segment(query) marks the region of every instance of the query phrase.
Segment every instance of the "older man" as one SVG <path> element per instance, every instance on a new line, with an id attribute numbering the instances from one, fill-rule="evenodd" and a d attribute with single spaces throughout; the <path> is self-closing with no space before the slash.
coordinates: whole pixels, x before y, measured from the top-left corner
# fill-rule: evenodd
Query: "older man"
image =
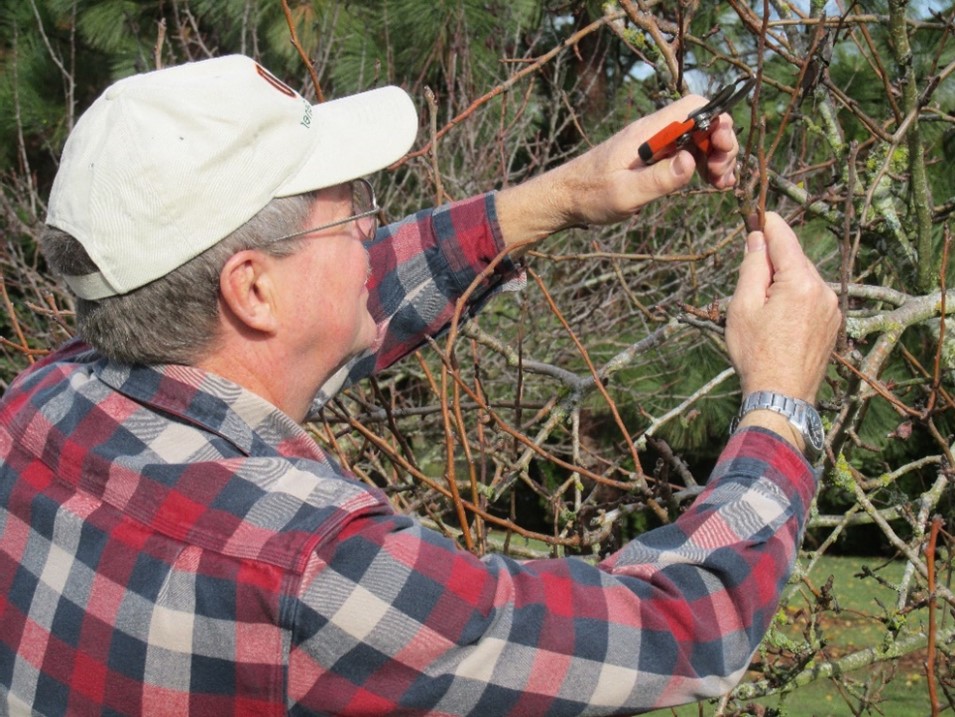
<path id="1" fill-rule="evenodd" d="M 44 252 L 77 296 L 79 336 L 19 377 L 0 402 L 0 709 L 13 714 L 348 714 L 521 715 L 622 714 L 719 695 L 738 681 L 767 626 L 789 572 L 817 481 L 810 459 L 819 437 L 812 406 L 839 323 L 836 303 L 786 224 L 776 215 L 750 237 L 727 323 L 727 342 L 746 396 L 739 420 L 704 493 L 674 524 L 639 537 L 597 565 L 578 559 L 519 562 L 497 555 L 480 560 L 391 509 L 386 497 L 344 472 L 298 425 L 338 387 L 392 364 L 446 325 L 460 296 L 498 254 L 576 224 L 613 223 L 689 181 L 699 161 L 715 187 L 733 185 L 737 143 L 728 117 L 720 118 L 707 158 L 685 152 L 645 167 L 635 149 L 658 129 L 705 101 L 692 96 L 630 125 L 593 150 L 522 185 L 423 212 L 376 231 L 374 192 L 362 177 L 394 162 L 410 148 L 418 122 L 411 101 L 400 89 L 385 88 L 313 106 L 249 58 L 234 55 L 132 77 L 112 85 L 81 118 L 66 145 L 50 199 Z M 517 270 L 505 259 L 473 295 L 474 309 Z"/>

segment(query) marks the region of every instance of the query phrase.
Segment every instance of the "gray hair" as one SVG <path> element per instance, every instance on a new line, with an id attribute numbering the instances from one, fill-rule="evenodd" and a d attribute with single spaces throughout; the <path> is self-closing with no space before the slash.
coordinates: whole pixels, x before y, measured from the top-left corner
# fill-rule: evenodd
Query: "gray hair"
<path id="1" fill-rule="evenodd" d="M 78 334 L 105 357 L 126 363 L 151 364 L 173 363 L 191 365 L 214 350 L 218 339 L 219 296 L 219 275 L 227 260 L 238 252 L 249 249 L 259 249 L 273 256 L 290 256 L 301 246 L 303 240 L 286 240 L 275 242 L 275 238 L 303 229 L 315 198 L 315 192 L 273 200 L 244 224 L 210 248 L 166 275 L 126 294 L 93 301 L 76 298 Z M 40 246 L 51 269 L 58 274 L 79 275 L 96 271 L 96 267 L 78 240 L 65 232 L 47 225 L 40 237 Z"/>

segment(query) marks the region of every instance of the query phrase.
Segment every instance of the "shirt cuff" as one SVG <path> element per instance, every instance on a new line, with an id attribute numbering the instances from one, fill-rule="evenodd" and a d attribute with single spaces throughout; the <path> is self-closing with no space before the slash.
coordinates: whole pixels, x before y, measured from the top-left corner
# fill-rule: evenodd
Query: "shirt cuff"
<path id="1" fill-rule="evenodd" d="M 773 482 L 788 495 L 795 505 L 795 512 L 802 522 L 815 495 L 821 475 L 821 469 L 814 468 L 800 451 L 780 435 L 763 427 L 752 426 L 741 428 L 733 434 L 723 451 L 713 474 L 713 479 L 718 478 L 720 473 L 732 470 L 731 466 L 737 466 L 741 463 L 758 465 L 758 473 Z"/>
<path id="2" fill-rule="evenodd" d="M 434 210 L 432 217 L 432 226 L 437 244 L 446 260 L 450 276 L 454 278 L 459 294 L 464 294 L 477 277 L 483 277 L 471 296 L 482 302 L 489 294 L 507 281 L 519 278 L 522 269 L 504 252 L 506 248 L 497 214 L 495 192 L 490 192 L 476 197 L 442 206 Z"/>

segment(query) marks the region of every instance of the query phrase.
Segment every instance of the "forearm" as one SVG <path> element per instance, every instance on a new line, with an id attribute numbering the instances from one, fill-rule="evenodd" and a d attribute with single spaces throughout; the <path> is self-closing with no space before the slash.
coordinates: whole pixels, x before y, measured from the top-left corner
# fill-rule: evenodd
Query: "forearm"
<path id="1" fill-rule="evenodd" d="M 354 359 L 327 383 L 313 401 L 311 412 L 316 412 L 340 389 L 387 367 L 423 345 L 427 339 L 441 334 L 453 318 L 459 300 L 466 295 L 468 304 L 462 318 L 474 311 L 505 282 L 518 273 L 517 267 L 504 252 L 505 245 L 498 222 L 494 194 L 484 194 L 434 209 L 424 210 L 380 229 L 375 240 L 369 247 L 370 275 L 368 308 L 379 327 L 380 339 L 375 349 Z"/>
<path id="2" fill-rule="evenodd" d="M 688 677 L 683 689 L 698 693 L 659 695 L 657 706 L 706 697 L 732 688 L 742 675 L 773 617 L 781 594 L 793 567 L 819 477 L 803 457 L 775 435 L 756 428 L 739 432 L 731 438 L 709 480 L 706 490 L 676 522 L 637 538 L 603 564 L 614 574 L 648 582 L 664 609 L 642 615 L 642 625 L 652 629 L 653 640 L 680 654 L 674 673 Z"/>
<path id="3" fill-rule="evenodd" d="M 314 694 L 340 694 L 355 708 L 374 705 L 431 708 L 446 714 L 534 714 L 548 709 L 561 714 L 621 714 L 714 696 L 727 690 L 740 678 L 771 619 L 791 568 L 815 487 L 815 477 L 800 457 L 766 432 L 750 431 L 733 437 L 704 494 L 676 523 L 638 538 L 598 567 L 576 558 L 517 563 L 497 555 L 481 561 L 457 548 L 452 542 L 401 517 L 380 515 L 353 519 L 335 540 L 319 547 L 302 595 L 319 633 L 299 635 L 292 651 L 309 657 L 291 661 L 305 670 L 292 676 L 299 683 L 315 680 Z M 373 673 L 348 657 L 357 654 L 356 638 L 376 661 Z M 360 692 L 323 689 L 335 684 L 361 684 Z M 310 674 L 310 665 L 329 666 Z"/>
<path id="4" fill-rule="evenodd" d="M 420 213 L 402 222 L 385 228 L 369 251 L 372 273 L 369 283 L 369 310 L 378 322 L 388 328 L 375 357 L 375 371 L 380 370 L 400 359 L 446 329 L 463 297 L 467 300 L 464 319 L 505 281 L 516 274 L 517 269 L 511 260 L 502 254 L 505 247 L 499 226 L 494 194 L 486 194 Z"/>
<path id="5" fill-rule="evenodd" d="M 499 225 L 504 243 L 519 255 L 536 242 L 559 231 L 581 223 L 575 212 L 569 172 L 573 172 L 573 163 L 569 163 L 519 184 L 498 191 L 495 196 Z"/>
<path id="6" fill-rule="evenodd" d="M 734 184 L 738 146 L 729 115 L 717 117 L 710 153 L 704 157 L 695 157 L 685 150 L 649 166 L 640 161 L 637 149 L 641 143 L 674 120 L 683 120 L 690 111 L 705 101 L 700 97 L 688 96 L 658 112 L 630 123 L 610 138 L 570 161 L 522 183 L 501 190 L 497 197 L 498 214 L 504 242 L 522 252 L 530 244 L 563 229 L 576 225 L 603 225 L 624 221 L 647 203 L 686 187 L 699 166 L 703 179 L 724 190 Z"/>

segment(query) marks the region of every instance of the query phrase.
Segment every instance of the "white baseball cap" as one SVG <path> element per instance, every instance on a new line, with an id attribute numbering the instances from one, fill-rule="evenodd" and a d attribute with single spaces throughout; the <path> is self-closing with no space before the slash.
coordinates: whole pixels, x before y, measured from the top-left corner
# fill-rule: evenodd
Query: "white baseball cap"
<path id="1" fill-rule="evenodd" d="M 68 232 L 82 244 L 99 272 L 64 278 L 78 297 L 94 300 L 129 292 L 167 274 L 227 236 L 276 198 L 332 186 L 381 170 L 408 152 L 417 133 L 417 115 L 411 98 L 398 87 L 386 87 L 313 105 L 247 56 L 231 55 L 128 77 L 110 86 L 81 117 L 67 140 L 49 200 L 47 224 Z"/>

